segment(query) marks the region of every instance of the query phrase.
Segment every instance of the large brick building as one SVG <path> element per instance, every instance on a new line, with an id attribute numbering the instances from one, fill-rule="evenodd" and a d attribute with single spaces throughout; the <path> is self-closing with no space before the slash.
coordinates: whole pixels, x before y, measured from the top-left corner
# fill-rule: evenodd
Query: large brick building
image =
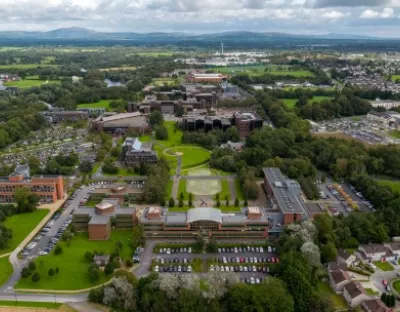
<path id="1" fill-rule="evenodd" d="M 0 203 L 9 203 L 14 202 L 14 194 L 16 189 L 23 187 L 27 188 L 40 197 L 40 202 L 46 203 L 51 202 L 64 198 L 64 185 L 62 176 L 50 175 L 30 177 L 28 166 L 24 165 L 25 166 L 18 166 L 12 174 L 7 177 L 0 177 Z"/>
<path id="2" fill-rule="evenodd" d="M 298 182 L 294 180 L 290 180 L 284 177 L 279 168 L 263 168 L 264 176 L 264 186 L 269 202 L 270 208 L 276 208 L 280 209 L 283 215 L 284 225 L 308 218 L 308 212 L 301 198 L 301 188 Z"/>
<path id="3" fill-rule="evenodd" d="M 112 133 L 125 133 L 128 128 L 134 129 L 140 133 L 144 133 L 150 131 L 150 127 L 147 120 L 147 115 L 142 114 L 139 112 L 135 112 L 131 113 L 125 113 L 119 114 L 107 113 L 99 117 L 93 121 L 92 126 L 94 130 L 99 131 L 104 131 Z"/>

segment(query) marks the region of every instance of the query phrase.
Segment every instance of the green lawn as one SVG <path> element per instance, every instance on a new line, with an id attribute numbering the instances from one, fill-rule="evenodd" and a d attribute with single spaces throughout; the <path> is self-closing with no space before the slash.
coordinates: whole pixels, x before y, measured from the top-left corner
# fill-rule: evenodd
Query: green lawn
<path id="1" fill-rule="evenodd" d="M 222 189 L 220 193 L 220 202 L 221 200 L 224 204 L 225 202 L 225 198 L 227 195 L 230 201 L 235 200 L 231 198 L 230 190 L 229 188 L 229 184 L 227 180 L 221 180 L 221 185 Z"/>
<path id="2" fill-rule="evenodd" d="M 387 186 L 393 190 L 393 191 L 400 192 L 400 180 L 383 179 L 379 178 L 380 179 L 376 179 L 377 183 L 383 186 Z"/>
<path id="3" fill-rule="evenodd" d="M 60 241 L 63 251 L 61 255 L 56 255 L 52 253 L 46 256 L 36 258 L 37 271 L 41 274 L 41 278 L 39 282 L 35 283 L 29 278 L 19 280 L 15 288 L 21 288 L 55 290 L 74 290 L 83 289 L 104 283 L 112 277 L 101 273 L 98 281 L 94 282 L 90 281 L 88 274 L 89 263 L 84 260 L 84 255 L 86 251 L 98 252 L 108 254 L 112 253 L 115 247 L 116 241 L 120 241 L 124 244 L 121 253 L 121 257 L 125 260 L 132 256 L 132 251 L 130 247 L 130 242 L 132 235 L 132 231 L 114 231 L 108 241 L 88 241 L 88 233 L 78 233 L 71 241 L 70 247 L 67 243 Z M 58 267 L 60 271 L 58 275 L 49 278 L 47 273 L 50 268 L 55 268 Z"/>
<path id="4" fill-rule="evenodd" d="M 11 307 L 25 307 L 40 308 L 57 309 L 61 307 L 62 305 L 61 303 L 47 302 L 35 302 L 15 301 L 0 301 L 0 306 Z"/>
<path id="5" fill-rule="evenodd" d="M 400 279 L 396 280 L 393 282 L 393 287 L 395 291 L 399 294 L 400 292 Z"/>
<path id="6" fill-rule="evenodd" d="M 175 126 L 176 122 L 172 121 L 165 121 L 164 124 L 167 127 L 168 131 L 168 140 L 157 140 L 159 143 L 165 147 L 172 147 L 178 145 L 180 145 L 182 141 L 182 131 L 178 129 L 175 129 Z"/>
<path id="7" fill-rule="evenodd" d="M 370 288 L 365 288 L 365 293 L 370 296 L 375 296 L 379 295 L 379 292 L 377 292 Z"/>
<path id="8" fill-rule="evenodd" d="M 179 200 L 179 197 L 182 192 L 184 196 L 184 200 L 188 200 L 188 195 L 189 195 L 186 190 L 186 179 L 180 179 L 179 184 L 177 196 L 177 199 L 175 200 Z M 193 197 L 194 199 L 194 196 Z"/>
<path id="9" fill-rule="evenodd" d="M 224 206 L 222 205 L 218 208 L 215 206 L 212 208 L 220 209 L 223 212 L 239 212 L 241 208 L 239 205 L 239 207 L 231 206 L 233 205 L 228 206 Z M 193 208 L 195 207 L 184 206 L 182 207 L 176 206 L 172 208 L 168 208 L 170 212 L 185 212 L 189 209 Z"/>
<path id="10" fill-rule="evenodd" d="M 109 108 L 110 102 L 114 101 L 112 100 L 100 100 L 100 101 L 93 103 L 84 103 L 77 105 L 77 109 L 86 108 Z"/>
<path id="11" fill-rule="evenodd" d="M 304 70 L 295 70 L 293 71 L 289 69 L 287 70 L 275 70 L 266 72 L 272 75 L 285 76 L 306 77 L 314 77 L 314 73 L 310 72 L 312 71 Z"/>
<path id="12" fill-rule="evenodd" d="M 211 152 L 201 147 L 193 145 L 180 145 L 179 147 L 175 147 L 164 151 L 164 155 L 166 155 L 168 161 L 171 157 L 176 159 L 175 153 L 182 153 L 181 157 L 182 159 L 182 169 L 185 169 L 195 167 L 205 163 L 210 159 Z"/>
<path id="13" fill-rule="evenodd" d="M 328 284 L 324 282 L 319 282 L 317 285 L 318 292 L 324 297 L 329 299 L 333 305 L 335 309 L 339 310 L 346 309 L 347 309 L 347 305 L 343 297 L 334 293 Z"/>
<path id="14" fill-rule="evenodd" d="M 292 99 L 284 98 L 286 99 L 281 99 L 281 100 L 284 104 L 286 106 L 289 108 L 294 108 L 296 103 L 299 100 L 297 99 Z M 314 96 L 313 98 L 309 99 L 308 103 L 318 102 L 318 103 L 322 101 L 332 99 L 332 97 L 326 96 Z"/>
<path id="15" fill-rule="evenodd" d="M 0 251 L 0 254 L 8 253 L 13 251 L 23 240 L 38 224 L 48 213 L 50 211 L 46 209 L 40 209 L 30 213 L 17 214 L 7 218 L 4 222 L 5 226 L 12 229 L 13 233 L 13 236 L 9 244 L 9 247 Z"/>
<path id="16" fill-rule="evenodd" d="M 12 266 L 9 261 L 9 257 L 8 256 L 0 258 L 0 286 L 4 284 L 8 279 L 11 275 L 13 271 Z"/>
<path id="17" fill-rule="evenodd" d="M 399 80 L 400 80 L 400 75 L 392 75 L 392 81 L 396 82 L 394 81 Z"/>
<path id="18" fill-rule="evenodd" d="M 329 100 L 333 99 L 333 97 L 327 96 L 314 96 L 313 98 L 308 101 L 311 102 L 320 102 L 325 100 Z"/>
<path id="19" fill-rule="evenodd" d="M 244 200 L 244 196 L 238 179 L 235 179 L 235 185 L 236 195 L 239 200 Z"/>
<path id="20" fill-rule="evenodd" d="M 231 75 L 246 74 L 250 76 L 260 76 L 265 74 L 282 76 L 289 75 L 297 77 L 312 77 L 315 75 L 311 71 L 305 70 L 291 70 L 291 66 L 267 65 L 250 65 L 246 66 L 237 66 L 217 67 L 206 70 L 221 73 L 227 75 Z M 268 69 L 266 72 L 266 67 Z"/>
<path id="21" fill-rule="evenodd" d="M 390 271 L 394 270 L 393 266 L 390 263 L 386 262 L 376 261 L 374 262 L 373 262 L 377 267 L 383 271 Z"/>
<path id="22" fill-rule="evenodd" d="M 398 130 L 392 130 L 394 131 L 390 131 L 390 133 L 389 133 L 391 137 L 398 139 L 400 139 L 400 131 Z"/>
<path id="23" fill-rule="evenodd" d="M 284 98 L 286 99 L 281 99 L 281 100 L 286 107 L 290 108 L 294 108 L 297 101 L 297 99 L 290 99 Z"/>
<path id="24" fill-rule="evenodd" d="M 169 180 L 166 187 L 166 199 L 168 200 L 171 196 L 173 184 L 173 181 L 171 180 Z"/>
<path id="25" fill-rule="evenodd" d="M 176 80 L 171 78 L 154 78 L 153 80 L 153 84 L 156 86 L 162 86 L 166 84 L 167 85 L 172 85 L 176 83 Z"/>
<path id="26" fill-rule="evenodd" d="M 139 139 L 143 144 L 143 142 L 147 142 L 151 141 L 152 137 L 151 135 L 143 135 L 139 137 Z"/>
<path id="27" fill-rule="evenodd" d="M 47 67 L 58 67 L 58 65 L 52 64 L 11 64 L 7 65 L 0 65 L 0 69 L 4 70 L 5 69 L 32 69 L 40 67 L 44 68 Z"/>
<path id="28" fill-rule="evenodd" d="M 135 174 L 132 168 L 132 173 L 128 172 L 128 168 L 122 168 L 120 167 L 117 174 L 111 174 L 102 172 L 103 175 L 106 176 L 121 176 L 125 177 L 130 176 L 137 176 L 136 172 Z"/>
<path id="29" fill-rule="evenodd" d="M 34 79 L 32 80 L 26 80 L 14 81 L 5 83 L 5 86 L 12 87 L 24 88 L 28 88 L 35 87 L 47 84 L 58 84 L 61 82 L 58 80 L 51 80 L 47 81 L 43 80 Z"/>

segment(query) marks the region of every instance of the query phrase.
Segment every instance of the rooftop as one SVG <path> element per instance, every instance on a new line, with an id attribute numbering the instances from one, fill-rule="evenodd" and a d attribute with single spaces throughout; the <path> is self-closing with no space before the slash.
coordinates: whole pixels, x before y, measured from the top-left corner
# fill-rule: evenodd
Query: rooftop
<path id="1" fill-rule="evenodd" d="M 366 307 L 368 311 L 375 312 L 387 312 L 391 310 L 379 299 L 372 299 L 370 300 L 366 300 L 361 304 L 365 307 Z"/>
<path id="2" fill-rule="evenodd" d="M 187 212 L 187 223 L 190 223 L 202 220 L 213 221 L 218 223 L 222 223 L 222 218 L 221 211 L 222 210 L 213 208 L 205 207 L 199 207 L 201 208 L 197 208 L 189 209 Z"/>
<path id="3" fill-rule="evenodd" d="M 110 219 L 110 217 L 108 216 L 101 216 L 93 214 L 92 217 L 89 222 L 89 225 L 105 225 L 109 223 Z"/>
<path id="4" fill-rule="evenodd" d="M 113 115 L 114 116 L 101 117 L 101 120 L 106 122 L 108 121 L 112 121 L 129 118 L 144 116 L 139 112 L 133 112 L 131 113 L 124 113 Z"/>
<path id="5" fill-rule="evenodd" d="M 364 290 L 360 283 L 353 281 L 344 286 L 344 287 L 352 299 L 353 299 L 363 294 L 364 294 Z"/>
<path id="6" fill-rule="evenodd" d="M 279 168 L 263 168 L 264 174 L 279 206 L 283 213 L 292 213 L 294 212 L 303 214 L 307 214 L 306 208 L 301 200 L 300 195 L 300 185 L 295 181 L 286 179 L 282 174 Z"/>

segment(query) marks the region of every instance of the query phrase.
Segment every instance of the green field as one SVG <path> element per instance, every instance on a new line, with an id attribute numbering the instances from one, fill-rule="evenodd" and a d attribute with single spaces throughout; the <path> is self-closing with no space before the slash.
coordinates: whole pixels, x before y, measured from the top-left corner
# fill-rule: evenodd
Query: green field
<path id="1" fill-rule="evenodd" d="M 324 282 L 319 282 L 317 285 L 317 289 L 320 294 L 325 298 L 328 298 L 331 302 L 333 306 L 336 310 L 342 310 L 347 309 L 347 305 L 343 297 L 334 293 L 331 288 L 329 284 Z"/>
<path id="2" fill-rule="evenodd" d="M 132 168 L 132 172 L 128 172 L 128 168 L 122 167 L 124 168 L 119 167 L 118 169 L 118 173 L 116 174 L 111 174 L 103 172 L 101 173 L 105 176 L 121 176 L 125 177 L 130 176 L 135 176 L 139 175 L 135 173 L 134 172 Z"/>
<path id="3" fill-rule="evenodd" d="M 4 70 L 9 69 L 34 69 L 40 67 L 44 68 L 47 67 L 58 67 L 58 65 L 52 64 L 11 64 L 7 65 L 0 65 L 0 69 Z"/>
<path id="4" fill-rule="evenodd" d="M 9 261 L 9 257 L 8 256 L 0 258 L 0 286 L 4 284 L 8 279 L 11 275 L 13 271 L 11 263 Z"/>
<path id="5" fill-rule="evenodd" d="M 176 145 L 180 145 L 182 140 L 182 131 L 178 129 L 175 129 L 175 126 L 176 122 L 172 121 L 165 121 L 164 124 L 167 128 L 168 132 L 168 140 L 157 140 L 162 146 L 166 148 L 176 146 Z"/>
<path id="6" fill-rule="evenodd" d="M 221 180 L 221 186 L 222 188 L 220 194 L 220 200 L 224 202 L 222 203 L 225 203 L 225 197 L 228 196 L 229 200 L 232 201 L 229 187 L 229 183 L 228 180 Z"/>
<path id="7" fill-rule="evenodd" d="M 86 108 L 104 108 L 108 109 L 111 101 L 113 100 L 100 100 L 100 101 L 93 103 L 84 103 L 77 105 L 77 109 Z"/>
<path id="8" fill-rule="evenodd" d="M 13 236 L 9 244 L 9 247 L 0 251 L 0 254 L 11 253 L 24 239 L 39 223 L 48 213 L 49 211 L 45 209 L 41 209 L 34 212 L 13 215 L 13 216 L 9 217 L 3 222 L 6 227 L 10 228 L 13 232 Z"/>
<path id="9" fill-rule="evenodd" d="M 7 307 L 15 307 L 34 308 L 40 308 L 53 309 L 57 309 L 61 307 L 62 305 L 61 303 L 47 302 L 36 302 L 16 301 L 0 301 L 0 306 Z M 24 308 L 22 311 L 25 310 Z"/>
<path id="10" fill-rule="evenodd" d="M 377 183 L 383 186 L 387 186 L 392 189 L 392 190 L 400 193 L 400 180 L 382 179 L 376 179 Z"/>
<path id="11" fill-rule="evenodd" d="M 179 182 L 178 191 L 176 200 L 179 200 L 179 197 L 182 192 L 184 196 L 184 201 L 186 200 L 187 202 L 188 198 L 188 192 L 186 191 L 186 187 L 187 181 L 184 179 L 180 179 Z M 171 188 L 172 190 L 172 187 Z"/>
<path id="12" fill-rule="evenodd" d="M 395 291 L 399 294 L 400 294 L 400 279 L 396 280 L 393 282 L 393 287 Z"/>
<path id="13" fill-rule="evenodd" d="M 246 74 L 250 76 L 260 76 L 266 74 L 272 75 L 283 76 L 289 75 L 297 77 L 314 77 L 314 75 L 311 71 L 305 70 L 291 70 L 291 66 L 267 65 L 251 65 L 247 66 L 235 66 L 219 67 L 208 69 L 206 70 L 209 71 L 221 73 L 227 75 L 231 75 Z"/>
<path id="14" fill-rule="evenodd" d="M 389 133 L 391 137 L 398 139 L 400 139 L 400 131 L 398 130 L 392 130 L 394 131 L 390 131 L 390 133 Z"/>
<path id="15" fill-rule="evenodd" d="M 194 167 L 203 164 L 209 160 L 211 152 L 201 147 L 193 145 L 181 145 L 178 147 L 174 147 L 163 151 L 163 154 L 167 156 L 167 160 L 174 158 L 177 162 L 176 157 L 177 159 L 176 153 L 180 153 L 182 161 L 182 169 Z"/>
<path id="16" fill-rule="evenodd" d="M 172 85 L 176 83 L 176 80 L 172 78 L 154 78 L 153 80 L 153 84 L 156 86 L 163 86 L 164 84 L 168 85 Z"/>
<path id="17" fill-rule="evenodd" d="M 3 85 L 10 87 L 27 88 L 35 87 L 40 86 L 47 84 L 58 84 L 61 82 L 58 80 L 51 80 L 47 81 L 43 80 L 34 79 L 32 80 L 24 80 L 8 82 Z"/>
<path id="18" fill-rule="evenodd" d="M 171 196 L 173 184 L 173 181 L 171 180 L 169 180 L 166 187 L 166 200 L 168 200 Z"/>
<path id="19" fill-rule="evenodd" d="M 174 55 L 174 52 L 170 51 L 151 51 L 147 52 L 136 52 L 135 54 L 140 56 L 153 57 L 167 56 L 171 56 Z"/>
<path id="20" fill-rule="evenodd" d="M 132 231 L 114 231 L 108 241 L 88 241 L 88 233 L 78 233 L 71 241 L 70 247 L 66 242 L 58 242 L 62 247 L 63 251 L 61 255 L 56 255 L 52 253 L 46 256 L 38 257 L 35 261 L 37 265 L 37 270 L 40 274 L 41 278 L 39 282 L 35 283 L 29 278 L 25 279 L 20 279 L 16 285 L 17 288 L 56 290 L 75 290 L 87 288 L 104 283 L 112 277 L 100 272 L 100 278 L 95 282 L 90 281 L 88 274 L 89 263 L 84 260 L 84 255 L 86 251 L 96 252 L 108 254 L 112 253 L 115 247 L 116 242 L 120 241 L 124 244 L 120 255 L 124 260 L 129 259 L 132 255 L 132 251 L 130 247 L 130 242 L 132 235 Z M 59 267 L 59 274 L 49 278 L 47 273 L 50 268 L 55 268 Z"/>
<path id="21" fill-rule="evenodd" d="M 312 71 L 304 70 L 292 70 L 294 71 L 288 70 L 278 70 L 274 71 L 268 71 L 269 74 L 279 76 L 285 76 L 304 77 L 314 77 L 314 73 L 310 72 Z"/>
<path id="22" fill-rule="evenodd" d="M 286 99 L 281 99 L 281 100 L 284 104 L 286 106 L 289 108 L 294 108 L 296 103 L 299 100 L 297 99 L 292 99 L 284 98 Z M 326 100 L 332 99 L 332 97 L 326 96 L 315 96 L 307 101 L 310 103 L 316 102 L 320 102 Z"/>
<path id="23" fill-rule="evenodd" d="M 374 262 L 373 262 L 377 267 L 383 271 L 390 271 L 394 270 L 393 266 L 390 263 L 386 262 L 376 261 Z"/>
<path id="24" fill-rule="evenodd" d="M 400 75 L 392 75 L 392 81 L 395 82 L 396 80 L 400 80 Z"/>

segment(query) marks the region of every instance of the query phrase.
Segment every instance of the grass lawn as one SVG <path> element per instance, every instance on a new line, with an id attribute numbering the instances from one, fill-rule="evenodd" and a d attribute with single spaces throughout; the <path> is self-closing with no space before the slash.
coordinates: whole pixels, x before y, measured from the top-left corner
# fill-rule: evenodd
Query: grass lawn
<path id="1" fill-rule="evenodd" d="M 313 98 L 308 101 L 311 102 L 320 102 L 325 100 L 329 100 L 333 99 L 333 97 L 327 96 L 314 96 Z"/>
<path id="2" fill-rule="evenodd" d="M 47 81 L 43 80 L 34 79 L 32 80 L 26 80 L 14 81 L 5 83 L 5 86 L 23 88 L 29 88 L 43 85 L 48 84 L 58 84 L 61 82 L 58 80 L 51 80 Z"/>
<path id="3" fill-rule="evenodd" d="M 377 267 L 378 268 L 382 270 L 383 271 L 390 271 L 394 270 L 393 266 L 387 262 L 386 262 L 377 261 L 373 262 Z"/>
<path id="4" fill-rule="evenodd" d="M 394 131 L 390 131 L 390 133 L 389 133 L 391 137 L 395 138 L 400 139 L 400 131 L 398 130 L 392 130 Z"/>
<path id="5" fill-rule="evenodd" d="M 8 256 L 0 258 L 0 286 L 4 284 L 8 279 L 11 275 L 13 271 L 12 266 L 9 261 Z"/>
<path id="6" fill-rule="evenodd" d="M 151 135 L 143 135 L 139 137 L 139 139 L 143 144 L 143 142 L 147 142 L 151 141 L 152 137 Z"/>
<path id="7" fill-rule="evenodd" d="M 0 301 L 0 306 L 11 307 L 25 307 L 40 308 L 57 309 L 61 307 L 62 305 L 61 303 L 47 302 L 37 302 L 11 301 Z"/>
<path id="8" fill-rule="evenodd" d="M 108 109 L 110 104 L 113 100 L 100 100 L 100 101 L 93 103 L 84 103 L 77 105 L 77 109 L 86 108 L 104 108 Z"/>
<path id="9" fill-rule="evenodd" d="M 168 78 L 154 78 L 153 80 L 153 84 L 156 86 L 162 86 L 166 84 L 167 85 L 172 85 L 176 83 L 176 80 L 171 78 L 172 79 Z"/>
<path id="10" fill-rule="evenodd" d="M 393 282 L 393 287 L 397 293 L 400 293 L 400 279 L 396 280 Z"/>
<path id="11" fill-rule="evenodd" d="M 128 168 L 119 168 L 117 174 L 111 174 L 102 172 L 103 175 L 106 176 L 125 176 L 123 177 L 130 176 L 137 176 L 136 172 L 135 174 L 133 170 L 133 168 L 131 172 L 128 172 Z"/>
<path id="12" fill-rule="evenodd" d="M 13 251 L 49 212 L 47 209 L 40 209 L 30 213 L 17 214 L 7 218 L 4 222 L 5 226 L 12 229 L 13 233 L 13 236 L 9 244 L 9 247 L 0 251 L 0 254 L 4 254 Z"/>
<path id="13" fill-rule="evenodd" d="M 88 241 L 88 233 L 78 233 L 71 241 L 70 247 L 67 243 L 60 241 L 60 244 L 63 250 L 61 255 L 55 255 L 54 252 L 46 256 L 38 257 L 35 261 L 37 266 L 37 270 L 40 274 L 41 278 L 39 282 L 35 283 L 29 278 L 19 280 L 15 288 L 43 289 L 52 290 L 74 290 L 83 289 L 104 283 L 111 278 L 111 275 L 108 276 L 103 273 L 100 274 L 100 278 L 95 282 L 90 281 L 88 274 L 89 263 L 84 260 L 84 255 L 86 251 L 96 252 L 102 252 L 106 254 L 112 253 L 115 247 L 116 242 L 120 241 L 124 244 L 121 253 L 121 257 L 125 260 L 132 256 L 132 251 L 129 244 L 132 236 L 132 231 L 114 231 L 108 241 Z M 47 273 L 50 268 L 55 268 L 58 267 L 60 271 L 58 275 L 49 278 Z"/>
<path id="14" fill-rule="evenodd" d="M 244 196 L 238 179 L 235 179 L 235 185 L 236 195 L 239 200 L 244 200 Z"/>
<path id="15" fill-rule="evenodd" d="M 58 67 L 58 65 L 52 64 L 11 64 L 7 65 L 0 65 L 0 69 L 31 69 L 41 67 L 45 68 L 46 67 Z"/>
<path id="16" fill-rule="evenodd" d="M 230 205 L 231 206 L 226 206 L 222 205 L 218 208 L 214 205 L 213 208 L 220 209 L 223 212 L 239 212 L 241 208 L 240 206 L 238 207 Z M 185 206 L 181 207 L 178 206 L 171 208 L 168 208 L 169 212 L 187 212 L 188 209 L 195 208 L 193 207 Z"/>
<path id="17" fill-rule="evenodd" d="M 172 147 L 178 145 L 180 145 L 182 140 L 182 131 L 178 129 L 175 129 L 175 126 L 176 122 L 172 121 L 165 121 L 164 124 L 167 128 L 168 132 L 168 140 L 158 140 L 159 143 L 165 147 Z"/>
<path id="18" fill-rule="evenodd" d="M 370 296 L 374 296 L 379 295 L 379 292 L 377 292 L 370 288 L 365 288 L 365 290 L 366 294 Z"/>
<path id="19" fill-rule="evenodd" d="M 399 80 L 400 80 L 400 75 L 392 75 L 392 81 L 396 82 L 394 81 Z"/>
<path id="20" fill-rule="evenodd" d="M 294 108 L 296 103 L 299 100 L 297 99 L 291 99 L 286 98 L 280 100 L 284 103 L 283 104 L 289 108 Z M 332 97 L 326 96 L 314 96 L 313 98 L 309 99 L 309 103 L 318 102 L 318 103 L 322 101 L 332 99 Z"/>
<path id="21" fill-rule="evenodd" d="M 281 99 L 281 100 L 286 107 L 290 108 L 294 108 L 297 101 L 297 99 L 290 99 L 284 98 L 286 99 Z"/>
<path id="22" fill-rule="evenodd" d="M 335 309 L 347 309 L 347 305 L 343 297 L 334 293 L 328 284 L 324 282 L 319 282 L 317 285 L 318 292 L 324 297 L 329 299 L 332 303 Z"/>
<path id="23" fill-rule="evenodd" d="M 171 196 L 173 184 L 173 181 L 171 180 L 169 180 L 166 187 L 166 199 L 168 200 Z"/>
<path id="24" fill-rule="evenodd" d="M 220 194 L 220 202 L 221 200 L 224 204 L 225 202 L 225 197 L 228 196 L 229 200 L 233 200 L 235 199 L 231 199 L 230 189 L 229 188 L 229 184 L 227 180 L 221 180 L 221 186 L 222 188 Z"/>
<path id="25" fill-rule="evenodd" d="M 180 179 L 179 184 L 177 196 L 177 199 L 175 200 L 179 200 L 179 197 L 182 192 L 184 196 L 184 200 L 188 200 L 188 195 L 189 195 L 186 190 L 186 180 L 184 179 Z M 193 198 L 194 200 L 194 195 Z M 172 191 L 172 188 L 171 189 Z"/>
<path id="26" fill-rule="evenodd" d="M 181 155 L 182 161 L 182 169 L 194 167 L 198 166 L 205 163 L 209 160 L 211 152 L 201 147 L 193 145 L 180 145 L 182 146 L 172 148 L 164 151 L 164 155 L 167 155 L 167 160 L 172 157 L 176 159 L 175 153 L 179 152 L 184 155 Z"/>
<path id="27" fill-rule="evenodd" d="M 92 171 L 91 172 L 92 174 L 96 173 L 99 168 L 101 163 L 100 162 L 96 162 L 94 166 L 93 167 Z"/>
<path id="28" fill-rule="evenodd" d="M 382 179 L 380 179 L 380 178 L 375 181 L 379 182 L 377 183 L 383 186 L 387 186 L 394 191 L 400 192 L 400 180 Z"/>
<path id="29" fill-rule="evenodd" d="M 272 75 L 283 76 L 287 76 L 304 77 L 314 77 L 314 73 L 310 72 L 312 71 L 304 70 L 295 70 L 293 71 L 289 69 L 287 70 L 276 70 L 268 71 L 267 73 Z"/>

